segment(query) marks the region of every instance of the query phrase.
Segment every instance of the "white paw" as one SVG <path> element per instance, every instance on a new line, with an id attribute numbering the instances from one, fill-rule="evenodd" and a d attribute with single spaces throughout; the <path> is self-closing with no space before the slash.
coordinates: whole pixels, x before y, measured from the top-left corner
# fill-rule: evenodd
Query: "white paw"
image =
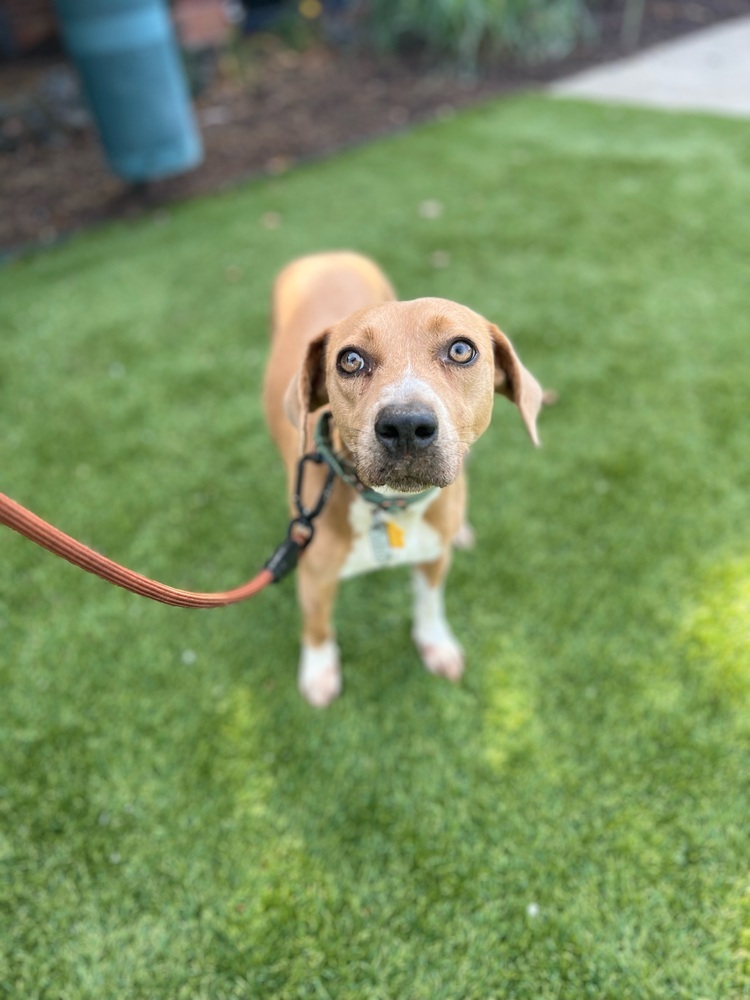
<path id="1" fill-rule="evenodd" d="M 424 573 L 416 568 L 413 574 L 414 598 L 414 621 L 412 636 L 425 666 L 430 672 L 455 682 L 461 678 L 464 668 L 464 655 L 461 647 L 455 638 L 445 617 L 442 585 L 430 586 Z"/>
<path id="2" fill-rule="evenodd" d="M 299 667 L 298 682 L 299 689 L 302 695 L 310 705 L 320 708 L 325 707 L 338 697 L 342 689 L 342 679 L 338 648 L 335 642 L 328 641 L 319 646 L 313 647 L 303 643 Z"/>
<path id="3" fill-rule="evenodd" d="M 421 641 L 415 635 L 415 641 L 424 665 L 428 671 L 436 675 L 444 677 L 454 682 L 459 681 L 464 671 L 464 654 L 462 648 L 452 636 L 446 635 L 441 637 L 439 641 Z"/>
<path id="4" fill-rule="evenodd" d="M 463 522 L 453 538 L 453 544 L 455 548 L 462 550 L 467 550 L 471 549 L 475 546 L 476 540 L 474 530 L 468 522 Z"/>

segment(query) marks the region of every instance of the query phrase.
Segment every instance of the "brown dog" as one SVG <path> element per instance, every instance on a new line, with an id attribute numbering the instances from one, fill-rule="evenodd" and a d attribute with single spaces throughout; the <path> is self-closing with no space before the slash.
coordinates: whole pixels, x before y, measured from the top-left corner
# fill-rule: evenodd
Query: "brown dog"
<path id="1" fill-rule="evenodd" d="M 489 425 L 495 391 L 515 403 L 534 443 L 538 444 L 536 420 L 544 396 L 538 382 L 521 364 L 508 338 L 495 326 L 464 306 L 434 297 L 399 303 L 388 280 L 373 262 L 352 252 L 312 255 L 290 263 L 278 276 L 273 291 L 273 342 L 263 393 L 270 431 L 286 465 L 291 493 L 299 458 L 311 445 L 321 406 L 331 409 L 330 457 L 339 470 L 329 502 L 317 522 L 315 535 L 298 568 L 298 591 L 303 619 L 299 688 L 311 705 L 325 706 L 340 693 L 342 680 L 331 613 L 340 580 L 384 565 L 413 565 L 414 600 L 413 637 L 426 668 L 454 681 L 463 674 L 463 653 L 444 616 L 443 587 L 454 544 L 469 541 L 463 462 L 470 447 Z M 321 491 L 328 468 L 314 465 L 308 472 L 310 497 Z"/>

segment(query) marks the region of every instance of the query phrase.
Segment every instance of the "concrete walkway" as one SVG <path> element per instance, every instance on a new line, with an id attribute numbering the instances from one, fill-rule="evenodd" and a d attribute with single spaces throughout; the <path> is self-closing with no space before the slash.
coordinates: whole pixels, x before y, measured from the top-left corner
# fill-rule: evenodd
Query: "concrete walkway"
<path id="1" fill-rule="evenodd" d="M 671 109 L 703 111 L 750 118 L 750 16 L 722 23 L 675 41 L 654 47 L 641 54 L 581 73 L 552 85 L 551 90 L 555 95 L 607 102 L 617 102 Z"/>

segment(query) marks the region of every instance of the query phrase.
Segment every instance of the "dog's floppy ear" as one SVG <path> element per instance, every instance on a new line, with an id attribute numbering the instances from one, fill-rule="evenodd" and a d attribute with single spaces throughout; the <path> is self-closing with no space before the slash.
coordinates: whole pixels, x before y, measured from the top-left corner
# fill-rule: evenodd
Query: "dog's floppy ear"
<path id="1" fill-rule="evenodd" d="M 325 354 L 329 331 L 326 330 L 309 343 L 301 365 L 289 385 L 284 398 L 284 409 L 291 422 L 298 428 L 304 448 L 307 416 L 323 405 L 328 402 L 325 374 Z"/>
<path id="2" fill-rule="evenodd" d="M 543 390 L 531 373 L 521 364 L 510 341 L 496 325 L 490 323 L 490 332 L 492 339 L 495 358 L 495 391 L 509 398 L 517 407 L 530 436 L 536 446 L 540 444 L 535 421 L 543 404 Z"/>

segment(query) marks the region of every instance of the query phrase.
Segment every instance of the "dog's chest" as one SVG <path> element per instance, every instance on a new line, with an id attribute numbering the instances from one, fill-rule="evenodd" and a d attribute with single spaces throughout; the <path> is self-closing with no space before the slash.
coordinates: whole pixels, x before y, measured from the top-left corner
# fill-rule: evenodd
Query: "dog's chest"
<path id="1" fill-rule="evenodd" d="M 352 548 L 340 574 L 343 579 L 381 568 L 432 561 L 440 556 L 442 549 L 441 539 L 437 531 L 425 521 L 424 515 L 435 498 L 433 494 L 401 510 L 383 511 L 359 497 L 355 498 L 349 507 L 349 519 L 352 530 Z"/>

